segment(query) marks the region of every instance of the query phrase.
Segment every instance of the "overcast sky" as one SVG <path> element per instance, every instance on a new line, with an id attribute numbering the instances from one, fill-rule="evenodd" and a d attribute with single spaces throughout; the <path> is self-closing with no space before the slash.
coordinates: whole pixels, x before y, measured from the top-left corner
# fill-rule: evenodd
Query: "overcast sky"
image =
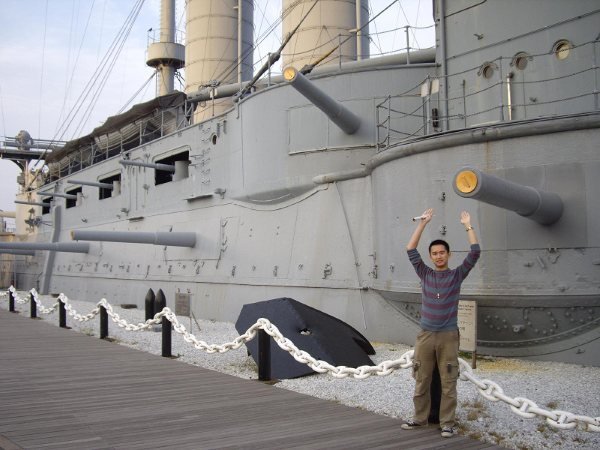
<path id="1" fill-rule="evenodd" d="M 133 98 L 133 104 L 151 99 L 155 94 L 154 82 L 143 85 L 152 76 L 152 69 L 145 65 L 149 30 L 160 26 L 160 0 L 146 0 L 141 8 L 113 70 L 89 115 L 83 113 L 92 101 L 92 95 L 88 96 L 86 105 L 74 117 L 66 134 L 61 128 L 115 38 L 136 4 L 137 0 L 1 0 L 0 55 L 0 141 L 6 136 L 13 137 L 21 130 L 27 130 L 33 138 L 69 140 L 86 134 L 99 125 L 109 116 L 116 114 Z M 431 0 L 402 0 L 401 4 L 392 0 L 371 0 L 370 7 L 372 17 L 390 4 L 395 3 L 370 29 L 371 33 L 397 29 L 374 37 L 370 53 L 398 51 L 406 46 L 404 26 L 408 24 L 416 26 L 427 26 L 432 24 Z M 13 210 L 18 167 L 10 161 L 0 160 L 0 210 Z M 260 35 L 276 21 L 281 9 L 281 0 L 255 0 L 255 36 Z M 411 33 L 411 47 L 427 48 L 434 45 L 433 28 Z M 255 55 L 255 62 L 267 52 L 278 48 L 280 32 L 262 45 L 260 55 Z M 184 0 L 177 0 L 176 23 L 178 29 L 185 29 Z M 184 90 L 176 80 L 175 88 Z"/>

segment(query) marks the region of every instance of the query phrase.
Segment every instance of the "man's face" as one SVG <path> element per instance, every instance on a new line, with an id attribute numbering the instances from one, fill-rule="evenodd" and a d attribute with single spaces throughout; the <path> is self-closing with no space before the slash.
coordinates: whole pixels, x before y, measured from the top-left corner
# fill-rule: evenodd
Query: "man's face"
<path id="1" fill-rule="evenodd" d="M 435 270 L 446 270 L 448 267 L 448 262 L 450 254 L 446 249 L 444 245 L 439 244 L 437 245 L 433 245 L 430 250 L 430 257 L 435 266 Z"/>

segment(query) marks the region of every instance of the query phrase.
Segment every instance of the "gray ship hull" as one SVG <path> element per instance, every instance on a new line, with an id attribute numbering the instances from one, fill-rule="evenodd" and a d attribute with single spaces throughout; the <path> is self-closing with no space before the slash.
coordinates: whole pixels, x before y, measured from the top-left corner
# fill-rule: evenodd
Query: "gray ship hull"
<path id="1" fill-rule="evenodd" d="M 196 233 L 194 247 L 91 241 L 88 253 L 37 252 L 35 257 L 14 257 L 18 286 L 93 301 L 105 297 L 112 303 L 135 303 L 142 308 L 147 289 L 162 289 L 171 305 L 176 294 L 189 299 L 195 317 L 235 322 L 243 304 L 288 296 L 346 321 L 371 340 L 413 343 L 418 330 L 420 285 L 404 249 L 415 225 L 410 219 L 431 206 L 436 214 L 422 241 L 445 238 L 452 246 L 451 267 L 459 264 L 469 248 L 458 213 L 469 210 L 483 249 L 481 260 L 463 284 L 462 298 L 478 301 L 478 354 L 556 360 L 600 366 L 600 193 L 600 112 L 598 104 L 600 45 L 597 40 L 597 12 L 594 2 L 580 1 L 541 10 L 527 21 L 500 24 L 496 17 L 509 14 L 512 2 L 490 2 L 474 5 L 466 1 L 436 2 L 438 50 L 338 65 L 306 74 L 312 95 L 278 78 L 240 99 L 229 110 L 198 123 L 190 123 L 187 103 L 167 105 L 174 128 L 155 128 L 168 121 L 152 119 L 156 135 L 150 139 L 130 128 L 135 145 L 110 147 L 122 130 L 103 130 L 85 153 L 82 149 L 56 159 L 54 175 L 36 194 L 43 200 L 49 191 L 72 193 L 78 201 L 55 197 L 51 208 L 20 211 L 19 220 L 37 223 L 19 237 L 26 242 L 69 242 L 71 231 L 148 233 Z M 466 167 L 541 192 L 556 194 L 564 206 L 555 222 L 543 224 L 520 212 L 456 194 L 455 176 Z M 116 182 L 118 193 L 111 195 L 90 184 L 69 190 L 69 181 Z M 174 163 L 175 177 L 160 175 L 160 166 Z M 39 201 L 27 191 L 18 200 Z M 343 112 L 340 126 L 334 110 L 341 105 Z M 198 93 L 192 102 L 212 102 Z M 482 39 L 464 29 L 480 31 Z"/>

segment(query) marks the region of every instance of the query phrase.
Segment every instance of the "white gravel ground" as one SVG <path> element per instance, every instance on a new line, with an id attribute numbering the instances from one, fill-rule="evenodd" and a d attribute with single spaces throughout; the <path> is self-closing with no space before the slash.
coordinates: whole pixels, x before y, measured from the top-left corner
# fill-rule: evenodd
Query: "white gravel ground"
<path id="1" fill-rule="evenodd" d="M 513 359 L 491 359 L 479 357 L 474 375 L 481 379 L 489 379 L 499 384 L 507 396 L 528 398 L 545 410 L 560 410 L 596 418 L 600 417 L 600 368 L 560 363 L 536 362 Z M 479 395 L 474 385 L 467 381 L 459 381 L 459 403 L 457 414 L 459 433 L 511 449 L 600 449 L 600 433 L 581 430 L 563 431 L 553 429 L 540 417 L 529 419 L 518 416 L 503 402 L 492 402 Z M 372 376 L 364 380 L 336 379 L 324 373 L 280 382 L 274 386 L 364 409 L 380 414 L 401 419 L 410 418 L 412 413 L 412 395 L 414 384 L 409 370 L 397 370 L 392 375 L 383 377 Z M 195 348 L 174 331 L 172 341 L 172 352 L 181 361 L 247 379 L 257 379 L 257 368 L 252 358 L 248 356 L 245 347 L 222 354 L 208 354 Z M 179 317 L 180 322 L 199 339 L 211 344 L 221 344 L 232 341 L 238 334 L 233 324 L 201 320 L 196 322 L 186 317 Z M 129 332 L 109 321 L 109 336 L 120 344 L 159 355 L 161 351 L 161 333 L 151 331 Z M 384 343 L 373 343 L 377 353 L 371 357 L 375 364 L 388 360 L 397 359 L 411 347 L 402 344 Z M 67 323 L 73 330 L 93 336 L 99 336 L 99 317 L 86 322 L 78 322 L 68 315 Z M 144 311 L 140 309 L 123 309 L 113 305 L 115 312 L 130 323 L 137 324 L 144 321 Z M 93 303 L 69 299 L 71 305 L 81 314 L 88 314 L 95 307 Z M 40 318 L 58 326 L 58 313 L 46 315 L 38 313 Z M 50 307 L 56 299 L 40 295 L 43 306 Z M 17 309 L 28 315 L 29 305 L 17 305 Z M 4 297 L 0 299 L 0 308 L 8 309 L 8 301 Z M 26 299 L 26 293 L 20 295 Z"/>

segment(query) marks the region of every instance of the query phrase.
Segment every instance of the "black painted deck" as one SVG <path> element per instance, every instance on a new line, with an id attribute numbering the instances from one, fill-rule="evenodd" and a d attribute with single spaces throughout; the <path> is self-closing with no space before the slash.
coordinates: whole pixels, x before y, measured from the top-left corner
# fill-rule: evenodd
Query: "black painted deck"
<path id="1" fill-rule="evenodd" d="M 428 449 L 432 448 L 465 449 L 499 448 L 460 436 L 449 439 L 442 439 L 436 427 L 420 430 L 402 431 L 399 420 L 223 374 L 146 353 L 28 318 L 25 313 L 16 314 L 0 308 L 0 449 L 156 449 L 214 449 L 218 448 L 305 449 Z"/>

